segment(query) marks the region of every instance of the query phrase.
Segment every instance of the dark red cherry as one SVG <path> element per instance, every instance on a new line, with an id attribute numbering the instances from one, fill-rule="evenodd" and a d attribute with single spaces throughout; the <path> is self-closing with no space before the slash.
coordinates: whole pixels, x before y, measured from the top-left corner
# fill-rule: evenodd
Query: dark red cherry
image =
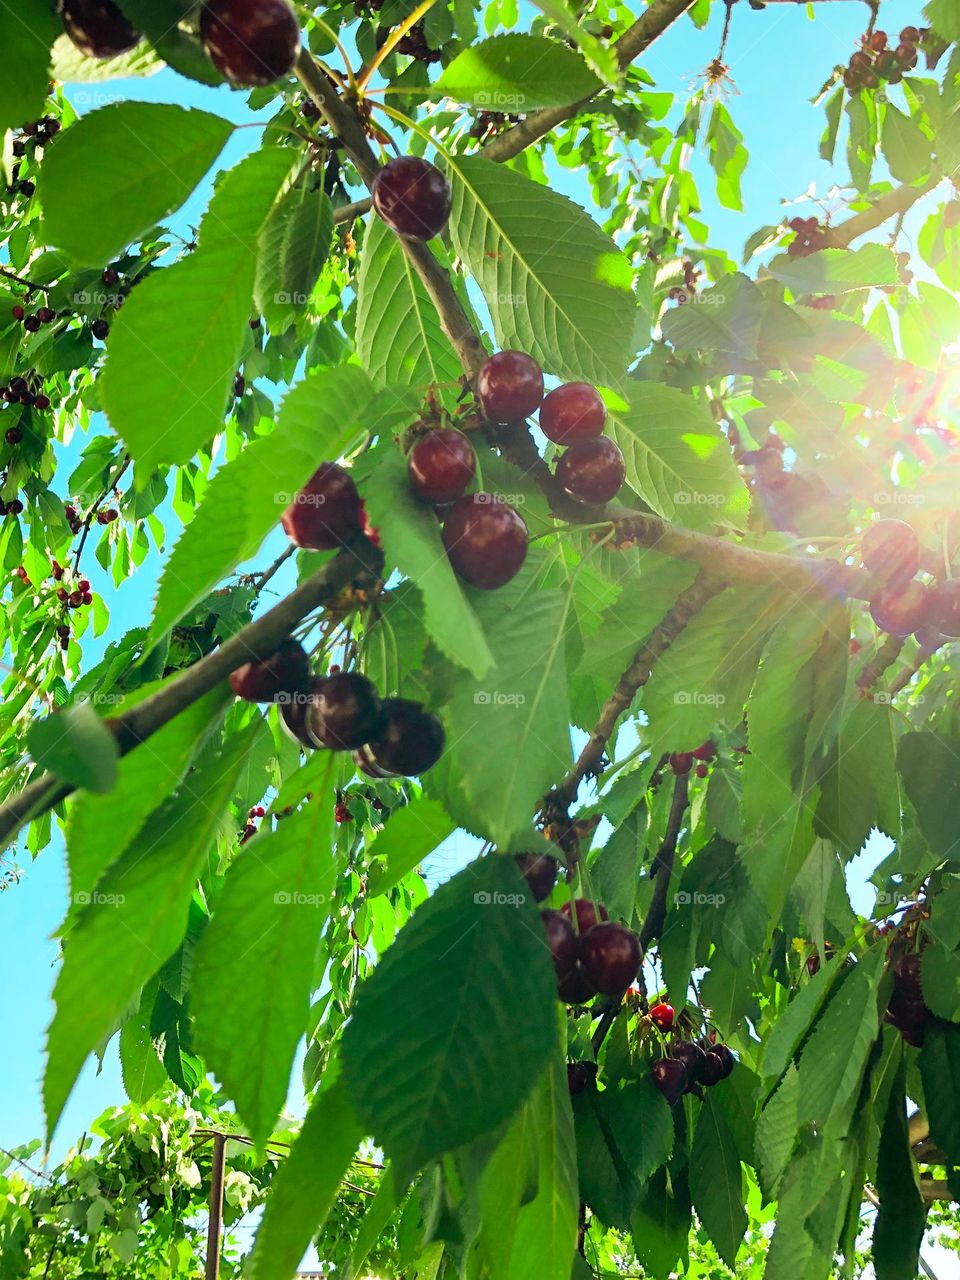
<path id="1" fill-rule="evenodd" d="M 98 59 L 107 59 L 119 56 L 137 45 L 142 37 L 112 0 L 63 0 L 61 15 L 67 35 L 76 47 L 86 56 Z"/>
<path id="2" fill-rule="evenodd" d="M 309 661 L 306 653 L 298 642 L 288 639 L 283 642 L 272 656 L 264 660 L 254 660 L 244 664 L 231 673 L 229 680 L 232 689 L 237 696 L 251 702 L 269 702 L 305 691 L 309 678 Z"/>
<path id="3" fill-rule="evenodd" d="M 904 521 L 885 518 L 867 527 L 861 539 L 861 557 L 864 567 L 871 573 L 881 578 L 889 585 L 901 585 L 915 576 L 919 569 L 920 551 L 919 539 L 914 529 Z"/>
<path id="4" fill-rule="evenodd" d="M 374 685 L 366 676 L 356 672 L 342 672 L 315 680 L 311 686 L 309 703 L 305 717 L 306 732 L 316 745 L 335 750 L 355 750 L 379 735 L 384 726 L 382 704 Z"/>
<path id="5" fill-rule="evenodd" d="M 287 0 L 209 0 L 200 11 L 200 34 L 207 56 L 224 77 L 236 85 L 246 87 L 266 86 L 289 75 L 294 66 L 300 45 L 299 21 Z"/>
<path id="6" fill-rule="evenodd" d="M 653 1062 L 650 1069 L 651 1077 L 655 1086 L 663 1095 L 671 1106 L 675 1104 L 683 1093 L 688 1083 L 688 1073 L 685 1064 L 676 1058 L 661 1058 Z"/>
<path id="7" fill-rule="evenodd" d="M 690 1081 L 698 1081 L 700 1072 L 705 1056 L 705 1051 L 701 1046 L 693 1042 L 681 1042 L 671 1046 L 671 1056 L 684 1064 Z"/>
<path id="8" fill-rule="evenodd" d="M 452 198 L 450 186 L 444 174 L 435 166 L 421 157 L 413 156 L 401 156 L 390 161 L 378 172 L 371 188 L 374 208 L 383 221 L 397 234 L 422 241 L 429 240 L 440 232 L 448 220 Z"/>
<path id="9" fill-rule="evenodd" d="M 603 905 L 584 898 L 578 898 L 575 903 L 577 924 L 575 929 L 580 936 L 584 935 L 600 922 L 606 922 L 609 918 L 607 910 Z M 568 920 L 572 919 L 571 903 L 567 901 L 562 904 L 561 910 Z"/>
<path id="10" fill-rule="evenodd" d="M 895 986 L 909 994 L 911 998 L 922 999 L 921 974 L 921 958 L 919 953 L 914 952 L 900 956 L 894 964 L 893 969 Z"/>
<path id="11" fill-rule="evenodd" d="M 567 1079 L 569 1092 L 572 1096 L 581 1093 L 597 1079 L 597 1066 L 594 1062 L 578 1061 L 567 1063 Z"/>
<path id="12" fill-rule="evenodd" d="M 699 747 L 689 753 L 694 758 L 698 760 L 707 762 L 711 761 L 716 757 L 717 751 L 716 746 L 713 740 L 709 739 Z"/>
<path id="13" fill-rule="evenodd" d="M 562 980 L 573 971 L 577 961 L 578 941 L 569 919 L 562 912 L 550 909 L 541 911 L 541 918 L 558 980 Z"/>
<path id="14" fill-rule="evenodd" d="M 279 717 L 282 728 L 293 741 L 306 748 L 313 749 L 315 744 L 307 733 L 305 721 L 309 703 L 307 695 L 300 695 L 279 704 Z"/>
<path id="15" fill-rule="evenodd" d="M 480 493 L 461 497 L 450 508 L 444 520 L 442 537 L 451 565 L 458 576 L 473 586 L 488 590 L 501 587 L 515 576 L 522 566 L 527 555 L 528 535 L 526 525 L 513 507 L 495 495 Z"/>
<path id="16" fill-rule="evenodd" d="M 693 764 L 694 752 L 675 752 L 670 755 L 669 760 L 669 764 L 675 775 L 681 776 L 689 773 Z"/>
<path id="17" fill-rule="evenodd" d="M 905 990 L 895 988 L 892 994 L 884 1016 L 886 1021 L 901 1031 L 921 1031 L 928 1022 L 930 1014 L 922 999 L 913 997 Z"/>
<path id="18" fill-rule="evenodd" d="M 724 1062 L 716 1050 L 712 1048 L 706 1052 L 698 1073 L 697 1081 L 707 1087 L 715 1086 L 724 1076 Z"/>
<path id="19" fill-rule="evenodd" d="M 473 479 L 476 471 L 476 458 L 471 444 L 461 432 L 447 427 L 429 431 L 418 440 L 408 454 L 408 475 L 413 492 L 424 502 L 436 505 L 451 503 L 462 496 Z"/>
<path id="20" fill-rule="evenodd" d="M 929 618 L 931 625 L 937 628 L 946 637 L 960 637 L 960 579 L 951 579 L 940 583 L 933 589 Z"/>
<path id="21" fill-rule="evenodd" d="M 599 992 L 608 995 L 616 995 L 624 992 L 637 975 L 641 959 L 639 940 L 636 934 L 624 925 L 609 921 L 597 924 L 580 938 L 580 960 L 590 980 Z"/>
<path id="22" fill-rule="evenodd" d="M 543 373 L 538 363 L 530 356 L 517 350 L 505 350 L 495 354 L 485 361 L 478 374 L 476 390 L 485 417 L 493 423 L 506 424 L 521 422 L 539 408 L 544 396 Z"/>
<path id="23" fill-rule="evenodd" d="M 569 973 L 559 981 L 557 991 L 559 999 L 565 1003 L 579 1005 L 584 1004 L 596 996 L 597 990 L 583 965 L 577 963 Z"/>
<path id="24" fill-rule="evenodd" d="M 879 629 L 891 635 L 905 638 L 922 626 L 927 621 L 933 596 L 919 581 L 911 580 L 901 587 L 892 587 L 881 590 L 870 602 L 870 613 Z M 943 629 L 942 622 L 937 622 L 939 626 Z"/>
<path id="25" fill-rule="evenodd" d="M 557 859 L 546 855 L 530 853 L 514 855 L 517 866 L 527 883 L 535 900 L 539 902 L 545 900 L 551 893 L 556 882 L 558 867 Z"/>
<path id="26" fill-rule="evenodd" d="M 443 751 L 445 740 L 443 725 L 437 716 L 427 711 L 419 702 L 391 697 L 382 701 L 383 721 L 377 736 L 366 743 L 361 752 L 363 759 L 383 776 L 417 776 L 426 772 L 438 761 Z"/>
<path id="27" fill-rule="evenodd" d="M 566 450 L 557 463 L 556 476 L 566 493 L 577 501 L 588 504 L 603 504 L 613 499 L 621 489 L 625 478 L 625 463 L 622 453 L 614 441 L 604 435 L 575 442 Z"/>
<path id="28" fill-rule="evenodd" d="M 308 549 L 329 550 L 341 546 L 359 530 L 361 522 L 361 501 L 353 479 L 347 471 L 334 462 L 324 462 L 284 512 L 281 521 L 283 528 L 295 545 Z"/>
<path id="29" fill-rule="evenodd" d="M 547 394 L 540 407 L 539 426 L 548 439 L 558 444 L 567 445 L 577 441 L 598 436 L 602 433 L 606 420 L 606 408 L 596 388 L 586 382 L 574 382 L 562 385 Z"/>
<path id="30" fill-rule="evenodd" d="M 728 1077 L 732 1072 L 736 1064 L 737 1059 L 727 1045 L 722 1043 L 718 1043 L 713 1046 L 711 1052 L 719 1058 L 721 1063 L 721 1079 Z"/>

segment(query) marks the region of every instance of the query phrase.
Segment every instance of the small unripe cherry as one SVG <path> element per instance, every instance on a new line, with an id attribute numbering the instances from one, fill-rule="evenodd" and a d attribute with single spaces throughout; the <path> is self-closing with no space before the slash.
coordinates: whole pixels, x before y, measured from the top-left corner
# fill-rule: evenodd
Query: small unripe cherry
<path id="1" fill-rule="evenodd" d="M 675 1017 L 675 1011 L 672 1005 L 665 1003 L 659 1003 L 650 1009 L 650 1016 L 651 1020 L 658 1029 L 663 1032 L 669 1031 L 673 1025 Z"/>

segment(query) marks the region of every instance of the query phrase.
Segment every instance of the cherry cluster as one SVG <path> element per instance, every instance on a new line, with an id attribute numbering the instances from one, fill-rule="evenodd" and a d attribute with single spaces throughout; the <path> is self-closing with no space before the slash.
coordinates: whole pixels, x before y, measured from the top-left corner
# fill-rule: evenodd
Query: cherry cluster
<path id="1" fill-rule="evenodd" d="M 555 476 L 568 496 L 581 503 L 600 505 L 612 500 L 621 489 L 625 478 L 625 465 L 622 453 L 615 442 L 602 435 L 606 421 L 606 408 L 596 388 L 585 382 L 574 382 L 561 385 L 544 396 L 543 373 L 538 363 L 526 353 L 510 350 L 497 353 L 483 364 L 477 378 L 477 395 L 484 417 L 496 427 L 520 423 L 539 409 L 539 425 L 545 436 L 565 449 L 557 464 Z"/>
<path id="2" fill-rule="evenodd" d="M 921 550 L 918 536 L 912 526 L 901 520 L 883 519 L 868 526 L 861 539 L 861 562 L 880 584 L 869 603 L 870 613 L 878 628 L 888 634 L 904 638 L 914 633 L 923 650 L 931 651 L 939 647 L 946 638 L 960 637 L 960 579 L 948 579 L 930 588 L 916 579 L 920 568 Z"/>
<path id="3" fill-rule="evenodd" d="M 599 994 L 621 996 L 636 976 L 642 959 L 639 937 L 626 926 L 609 920 L 606 908 L 587 899 L 575 899 L 574 907 L 567 901 L 560 910 L 546 909 L 541 914 L 558 981 L 557 993 L 560 999 L 568 1004 L 582 1004 Z"/>
<path id="4" fill-rule="evenodd" d="M 245 826 L 239 834 L 239 840 L 241 844 L 245 843 L 255 835 L 257 834 L 258 828 L 255 821 L 265 817 L 266 809 L 261 805 L 257 805 L 250 808 Z"/>
<path id="5" fill-rule="evenodd" d="M 885 1021 L 894 1026 L 908 1043 L 918 1047 L 923 1044 L 926 1027 L 932 1016 L 924 1001 L 921 983 L 921 955 L 917 951 L 899 955 L 892 967 L 894 986 L 884 1017 Z"/>
<path id="6" fill-rule="evenodd" d="M 669 766 L 676 776 L 688 775 L 696 762 L 696 776 L 702 779 L 708 776 L 710 763 L 714 760 L 717 754 L 716 746 L 712 739 L 708 739 L 705 743 L 693 750 L 671 753 L 668 760 Z"/>
<path id="7" fill-rule="evenodd" d="M 915 26 L 907 26 L 901 31 L 899 41 L 895 48 L 891 47 L 887 33 L 879 30 L 862 38 L 862 47 L 853 54 L 843 75 L 843 84 L 852 95 L 863 89 L 873 89 L 877 87 L 881 79 L 893 84 L 899 83 L 906 72 L 916 68 L 918 59 L 917 46 L 926 34 L 926 29 L 919 29 Z"/>
<path id="8" fill-rule="evenodd" d="M 683 1094 L 693 1092 L 697 1086 L 712 1087 L 731 1074 L 736 1064 L 736 1058 L 727 1045 L 716 1041 L 712 1032 L 708 1037 L 697 1040 L 676 1040 L 670 1046 L 669 1055 L 653 1060 L 649 1073 L 654 1084 L 672 1107 Z"/>
<path id="9" fill-rule="evenodd" d="M 441 50 L 429 47 L 424 20 L 421 19 L 411 27 L 397 43 L 396 50 L 428 65 L 441 60 L 442 56 Z M 375 38 L 378 49 L 382 46 L 390 36 L 390 29 L 386 27 L 378 27 Z"/>
<path id="10" fill-rule="evenodd" d="M 790 243 L 787 250 L 789 256 L 802 257 L 807 256 L 826 247 L 826 230 L 816 217 L 805 218 L 795 217 L 789 221 L 789 228 L 795 233 L 794 238 Z"/>
<path id="11" fill-rule="evenodd" d="M 361 673 L 340 671 L 320 677 L 313 676 L 306 651 L 294 639 L 286 639 L 268 659 L 248 661 L 230 675 L 230 685 L 236 695 L 248 701 L 262 703 L 275 702 L 279 707 L 281 722 L 291 738 L 307 748 L 354 752 L 354 760 L 361 771 L 374 778 L 420 775 L 433 766 L 443 753 L 444 731 L 440 720 L 417 702 L 397 698 L 381 700 L 373 683 Z"/>
<path id="12" fill-rule="evenodd" d="M 29 159 L 31 150 L 45 147 L 61 129 L 61 122 L 54 116 L 45 116 L 40 119 L 26 124 L 20 132 L 14 135 L 12 146 L 14 161 L 11 170 L 9 192 L 23 196 L 28 199 L 34 195 L 36 188 L 34 180 L 22 176 L 23 171 L 21 161 Z"/>
<path id="13" fill-rule="evenodd" d="M 72 590 L 62 587 L 58 588 L 56 592 L 57 599 L 67 608 L 76 609 L 92 603 L 91 584 L 85 577 L 77 580 Z M 59 581 L 63 578 L 63 569 L 54 562 L 54 578 Z M 57 569 L 61 569 L 58 575 Z"/>
<path id="14" fill-rule="evenodd" d="M 12 515 L 16 516 L 22 513 L 24 509 L 24 503 L 19 499 L 14 499 L 7 501 L 0 501 L 0 514 L 5 515 Z"/>
<path id="15" fill-rule="evenodd" d="M 7 386 L 0 387 L 0 398 L 6 404 L 18 404 L 36 409 L 41 412 L 49 409 L 51 404 L 49 397 L 45 393 L 33 391 L 27 379 L 21 376 L 13 376 Z M 22 438 L 22 431 L 15 439 L 11 439 L 11 433 L 20 432 L 20 428 L 10 428 L 6 434 L 7 442 L 11 444 L 19 443 Z"/>
<path id="16" fill-rule="evenodd" d="M 526 117 L 521 114 L 502 113 L 489 111 L 481 111 L 477 115 L 470 131 L 470 136 L 482 141 L 499 132 L 503 127 L 522 122 Z"/>

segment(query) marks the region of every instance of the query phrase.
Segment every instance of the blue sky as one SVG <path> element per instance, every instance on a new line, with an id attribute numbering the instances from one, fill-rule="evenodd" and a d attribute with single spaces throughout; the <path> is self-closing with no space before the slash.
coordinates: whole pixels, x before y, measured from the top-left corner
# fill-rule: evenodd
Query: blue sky
<path id="1" fill-rule="evenodd" d="M 813 181 L 823 195 L 831 183 L 831 170 L 816 158 L 824 111 L 809 104 L 835 62 L 848 60 L 866 20 L 867 6 L 854 3 L 816 4 L 814 21 L 802 5 L 776 4 L 758 13 L 742 2 L 735 7 L 726 57 L 733 83 L 725 102 L 751 153 L 743 184 L 745 214 L 720 209 L 715 197 L 712 176 L 702 155 L 690 159 L 700 190 L 712 245 L 723 247 L 739 261 L 744 240 L 758 227 L 781 217 L 782 200 L 797 197 Z M 6 1028 L 0 1060 L 6 1105 L 0 1115 L 0 1145 L 7 1147 L 42 1134 L 39 1082 L 42 1070 L 44 1033 L 52 1011 L 50 996 L 55 977 L 56 948 L 50 937 L 62 919 L 66 898 L 62 843 L 57 837 L 33 864 L 22 857 L 23 880 L 0 898 L 0 934 L 4 939 L 4 980 L 0 997 L 0 1024 Z M 201 106 L 243 124 L 252 120 L 242 94 L 204 88 L 165 71 L 152 79 L 70 88 L 69 95 L 82 113 L 117 97 Z M 708 29 L 700 33 L 685 19 L 643 56 L 642 65 L 657 80 L 657 88 L 685 96 L 701 83 L 702 71 L 718 50 L 724 6 L 717 5 Z M 102 591 L 112 610 L 112 627 L 100 645 L 147 620 L 162 558 L 153 553 L 133 578 L 116 591 L 91 557 L 86 567 L 95 591 Z M 90 1065 L 83 1074 L 60 1125 L 53 1153 L 60 1154 L 104 1107 L 125 1101 L 116 1056 L 112 1050 L 99 1077 Z M 875 839 L 851 867 L 851 887 L 858 910 L 870 909 L 874 896 L 862 881 L 886 850 L 886 843 Z M 473 842 L 455 837 L 433 856 L 432 869 L 441 880 L 473 852 Z M 883 23 L 892 33 L 918 18 L 919 4 L 900 0 L 884 0 Z M 226 149 L 220 165 L 232 163 L 259 140 L 257 130 L 240 130 Z M 559 188 L 589 207 L 587 187 L 577 174 L 564 169 L 556 174 Z M 209 192 L 208 184 L 176 218 L 178 229 L 197 222 Z M 257 561 L 266 565 L 284 542 L 277 533 Z M 297 1108 L 302 1095 L 295 1079 L 290 1103 Z M 88 663 L 97 657 L 100 648 L 86 641 Z M 842 161 L 833 177 L 844 176 Z M 904 246 L 910 248 L 909 221 Z"/>

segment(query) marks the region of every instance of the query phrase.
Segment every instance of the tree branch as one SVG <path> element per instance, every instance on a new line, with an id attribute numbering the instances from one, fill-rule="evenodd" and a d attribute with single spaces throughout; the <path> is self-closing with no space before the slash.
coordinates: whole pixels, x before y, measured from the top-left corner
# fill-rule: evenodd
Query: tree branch
<path id="1" fill-rule="evenodd" d="M 725 583 L 702 573 L 680 596 L 659 625 L 652 631 L 620 678 L 615 688 L 603 707 L 599 719 L 573 768 L 555 790 L 552 799 L 567 806 L 574 800 L 581 781 L 596 771 L 620 715 L 629 708 L 637 692 L 649 679 L 654 665 L 704 605 L 724 589 Z"/>
<path id="2" fill-rule="evenodd" d="M 639 936 L 641 950 L 644 954 L 652 942 L 661 936 L 666 916 L 668 892 L 672 876 L 678 840 L 688 800 L 689 790 L 689 773 L 676 776 L 673 796 L 665 835 L 651 866 L 651 874 L 655 876 L 654 891 Z"/>
<path id="3" fill-rule="evenodd" d="M 836 227 L 825 229 L 824 240 L 826 246 L 846 248 L 856 239 L 881 225 L 891 217 L 904 213 L 923 197 L 938 186 L 943 179 L 942 175 L 936 175 L 920 186 L 902 185 L 881 196 L 867 209 L 850 217 Z"/>
<path id="4" fill-rule="evenodd" d="M 106 720 L 116 739 L 119 755 L 125 755 L 223 681 L 244 662 L 270 656 L 296 623 L 313 611 L 330 603 L 351 582 L 379 577 L 383 558 L 363 536 L 359 535 L 330 562 L 260 618 L 246 626 L 223 645 L 163 685 L 156 693 L 120 715 Z M 0 807 L 0 847 L 5 846 L 24 822 L 52 808 L 76 788 L 47 773 L 33 781 Z"/>

